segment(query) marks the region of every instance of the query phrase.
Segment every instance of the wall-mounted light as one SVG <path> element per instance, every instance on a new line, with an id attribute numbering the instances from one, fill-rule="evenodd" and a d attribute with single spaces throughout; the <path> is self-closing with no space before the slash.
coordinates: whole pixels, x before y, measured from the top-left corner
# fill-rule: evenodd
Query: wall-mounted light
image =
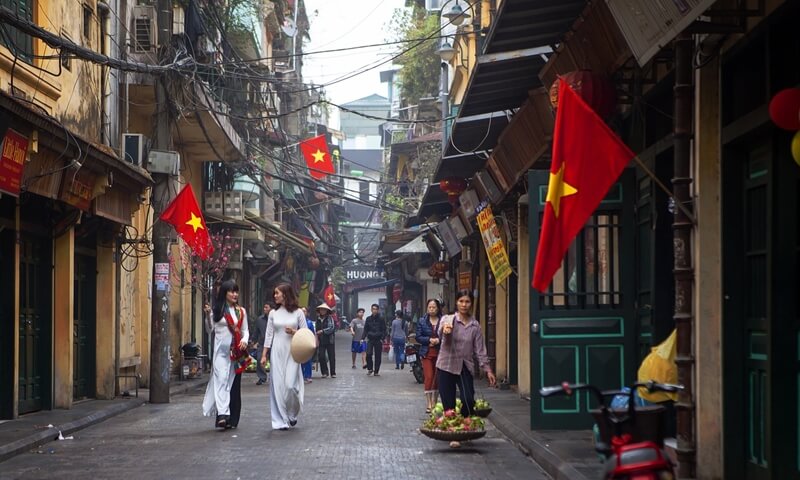
<path id="1" fill-rule="evenodd" d="M 443 13 L 442 16 L 448 19 L 450 23 L 456 26 L 462 25 L 466 19 L 470 17 L 469 13 L 465 12 L 456 0 L 456 2 L 447 13 Z"/>

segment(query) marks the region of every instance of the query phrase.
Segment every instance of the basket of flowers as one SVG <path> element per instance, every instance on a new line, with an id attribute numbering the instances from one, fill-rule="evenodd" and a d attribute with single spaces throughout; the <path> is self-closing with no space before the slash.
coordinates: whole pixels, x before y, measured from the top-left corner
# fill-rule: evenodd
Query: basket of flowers
<path id="1" fill-rule="evenodd" d="M 485 426 L 483 419 L 477 416 L 464 417 L 454 410 L 448 410 L 444 411 L 440 403 L 433 410 L 429 419 L 425 421 L 420 429 L 421 433 L 433 439 L 445 441 L 455 441 L 459 442 L 463 441 L 472 440 L 483 437 L 486 433 Z"/>
<path id="2" fill-rule="evenodd" d="M 489 402 L 484 399 L 477 399 L 475 402 L 473 411 L 476 415 L 480 417 L 485 418 L 492 412 L 492 408 Z"/>

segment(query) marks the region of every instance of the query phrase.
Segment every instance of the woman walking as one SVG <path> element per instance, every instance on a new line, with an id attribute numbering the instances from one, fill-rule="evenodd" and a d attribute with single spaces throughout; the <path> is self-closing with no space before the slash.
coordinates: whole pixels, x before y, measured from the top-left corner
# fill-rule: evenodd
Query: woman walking
<path id="1" fill-rule="evenodd" d="M 307 383 L 312 383 L 312 367 L 316 353 L 316 351 L 311 359 L 301 365 L 303 374 L 304 381 L 307 385 Z M 303 306 L 301 309 L 305 318 L 306 323 L 307 327 L 312 331 L 312 333 L 316 334 L 315 323 L 308 317 L 307 308 Z M 317 340 L 316 335 L 314 340 Z"/>
<path id="2" fill-rule="evenodd" d="M 391 323 L 390 334 L 396 367 L 394 369 L 403 369 L 405 364 L 404 359 L 405 344 L 407 338 L 406 323 L 402 316 L 403 312 L 400 310 L 395 311 L 395 317 Z"/>
<path id="3" fill-rule="evenodd" d="M 204 415 L 209 416 L 216 414 L 215 426 L 224 429 L 238 427 L 241 408 L 241 374 L 246 367 L 250 357 L 246 350 L 249 338 L 248 320 L 245 309 L 238 305 L 239 287 L 232 279 L 221 283 L 212 311 L 207 312 L 207 326 L 214 331 L 214 344 L 212 354 L 212 370 L 202 406 Z"/>
<path id="4" fill-rule="evenodd" d="M 429 299 L 426 308 L 426 315 L 419 320 L 416 329 L 416 340 L 421 345 L 419 354 L 420 354 L 423 370 L 424 382 L 424 390 L 426 401 L 426 413 L 430 413 L 434 407 L 438 400 L 438 387 L 436 367 L 436 362 L 439 354 L 440 340 L 437 329 L 439 321 L 441 317 L 441 305 L 437 299 Z"/>
<path id="5" fill-rule="evenodd" d="M 436 363 L 438 376 L 439 390 L 445 411 L 455 408 L 455 393 L 458 386 L 462 403 L 461 414 L 465 416 L 471 415 L 474 409 L 474 388 L 473 381 L 474 373 L 473 357 L 477 358 L 480 368 L 486 372 L 490 386 L 495 386 L 496 379 L 489 363 L 484 339 L 479 323 L 472 314 L 473 294 L 468 290 L 460 290 L 456 296 L 456 313 L 442 317 L 437 328 L 441 341 L 440 352 Z M 460 442 L 451 442 L 450 446 L 456 448 L 460 446 Z"/>
<path id="6" fill-rule="evenodd" d="M 332 317 L 332 310 L 327 304 L 323 303 L 316 308 L 318 316 L 317 329 L 316 333 L 318 337 L 318 359 L 321 371 L 321 378 L 327 378 L 330 369 L 330 378 L 336 378 L 335 338 L 336 325 Z"/>
<path id="7" fill-rule="evenodd" d="M 276 430 L 287 430 L 296 424 L 298 416 L 302 409 L 304 394 L 304 384 L 301 366 L 291 356 L 291 338 L 300 328 L 307 328 L 305 316 L 299 307 L 295 291 L 289 284 L 281 283 L 274 290 L 274 301 L 280 307 L 270 312 L 264 343 L 265 348 L 260 360 L 263 365 L 270 359 L 271 374 L 270 389 L 270 404 L 272 428 Z"/>

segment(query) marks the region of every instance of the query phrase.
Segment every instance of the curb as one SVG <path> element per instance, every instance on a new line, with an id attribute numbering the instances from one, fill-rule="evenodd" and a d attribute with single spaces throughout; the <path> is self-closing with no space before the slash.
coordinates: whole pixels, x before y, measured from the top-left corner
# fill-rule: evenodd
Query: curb
<path id="1" fill-rule="evenodd" d="M 143 398 L 131 397 L 128 401 L 115 404 L 99 409 L 84 417 L 59 425 L 47 428 L 4 445 L 0 445 L 0 462 L 3 462 L 17 455 L 56 440 L 59 434 L 67 435 L 99 423 L 117 415 L 149 403 Z M 183 394 L 208 383 L 208 378 L 192 382 L 185 382 L 170 389 L 170 397 Z"/>
<path id="2" fill-rule="evenodd" d="M 496 428 L 507 437 L 524 453 L 532 458 L 554 480 L 589 480 L 586 476 L 567 463 L 563 462 L 557 455 L 546 446 L 529 436 L 512 421 L 504 416 L 501 411 L 495 409 L 489 418 Z"/>

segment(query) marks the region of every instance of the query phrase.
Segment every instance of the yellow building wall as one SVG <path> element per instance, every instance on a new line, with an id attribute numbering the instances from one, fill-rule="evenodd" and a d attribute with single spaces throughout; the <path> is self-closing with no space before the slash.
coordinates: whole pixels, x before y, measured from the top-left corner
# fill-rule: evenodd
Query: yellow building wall
<path id="1" fill-rule="evenodd" d="M 53 408 L 68 408 L 72 407 L 73 387 L 73 342 L 74 330 L 73 326 L 74 270 L 74 227 L 69 227 L 65 233 L 54 239 L 54 278 L 53 325 Z"/>
<path id="2" fill-rule="evenodd" d="M 116 275 L 115 248 L 98 245 L 96 261 L 97 266 L 96 293 L 96 399 L 111 399 L 115 396 L 116 324 Z"/>
<path id="3" fill-rule="evenodd" d="M 525 279 L 530 279 L 530 270 L 531 262 L 529 250 L 529 243 L 530 239 L 527 224 L 527 208 L 520 206 L 518 210 L 517 223 L 518 227 L 518 252 L 516 269 L 519 275 L 518 290 L 518 303 L 517 307 L 518 317 L 517 345 L 518 385 L 518 391 L 520 395 L 530 395 L 531 390 L 530 337 L 530 327 L 531 323 L 529 302 L 530 294 L 529 282 Z"/>

